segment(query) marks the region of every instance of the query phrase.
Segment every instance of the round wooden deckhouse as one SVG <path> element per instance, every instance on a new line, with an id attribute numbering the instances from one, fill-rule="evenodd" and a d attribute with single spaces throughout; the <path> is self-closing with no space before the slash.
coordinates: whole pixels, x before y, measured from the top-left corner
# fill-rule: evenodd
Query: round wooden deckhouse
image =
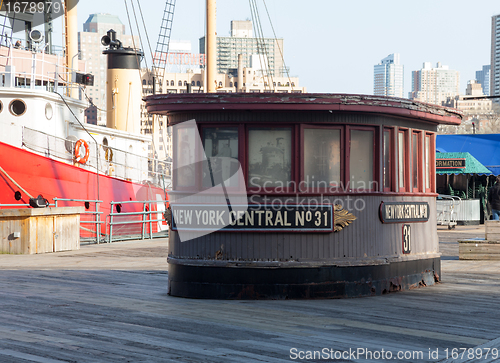
<path id="1" fill-rule="evenodd" d="M 439 124 L 459 125 L 463 116 L 457 110 L 396 98 L 360 95 L 330 94 L 225 93 L 221 94 L 171 94 L 148 96 L 146 100 L 148 113 L 167 115 L 173 138 L 173 186 L 169 194 L 171 212 L 168 260 L 169 294 L 182 297 L 240 299 L 332 298 L 378 295 L 433 284 L 440 279 L 440 259 L 436 223 L 435 163 L 435 135 Z"/>

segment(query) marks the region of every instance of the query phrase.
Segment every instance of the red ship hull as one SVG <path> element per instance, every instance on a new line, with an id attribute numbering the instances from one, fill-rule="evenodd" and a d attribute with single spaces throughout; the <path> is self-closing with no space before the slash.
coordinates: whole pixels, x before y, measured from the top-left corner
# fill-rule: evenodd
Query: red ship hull
<path id="1" fill-rule="evenodd" d="M 91 200 L 101 200 L 99 211 L 103 212 L 100 219 L 109 223 L 110 202 L 139 201 L 155 201 L 152 210 L 158 210 L 156 200 L 166 200 L 165 190 L 151 184 L 141 184 L 119 179 L 89 171 L 82 168 L 55 160 L 0 142 L 0 165 L 10 177 L 16 181 L 21 187 L 34 197 L 41 195 L 53 205 L 55 197 L 60 198 Z M 0 171 L 0 204 L 29 204 L 29 197 L 2 173 Z M 119 209 L 121 213 L 143 211 L 143 203 L 136 204 L 122 204 Z M 15 195 L 18 190 L 21 194 L 21 199 L 17 201 Z M 106 233 L 106 224 L 102 224 L 101 233 Z M 162 209 L 163 203 L 159 203 L 158 211 Z M 60 202 L 59 206 L 71 205 Z M 158 230 L 156 222 L 153 232 Z M 157 219 L 154 213 L 151 219 Z M 128 232 L 134 233 L 129 227 Z M 90 205 L 89 210 L 95 210 Z M 114 230 L 114 233 L 119 233 L 119 230 Z M 140 229 L 139 224 L 135 230 Z"/>

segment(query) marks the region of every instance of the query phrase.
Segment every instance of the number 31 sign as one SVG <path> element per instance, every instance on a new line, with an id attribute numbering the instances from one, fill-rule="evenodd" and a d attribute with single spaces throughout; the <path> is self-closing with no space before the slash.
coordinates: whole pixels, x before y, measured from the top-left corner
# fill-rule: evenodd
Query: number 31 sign
<path id="1" fill-rule="evenodd" d="M 402 248 L 403 254 L 409 254 L 411 251 L 411 225 L 407 224 L 404 224 L 402 230 Z"/>

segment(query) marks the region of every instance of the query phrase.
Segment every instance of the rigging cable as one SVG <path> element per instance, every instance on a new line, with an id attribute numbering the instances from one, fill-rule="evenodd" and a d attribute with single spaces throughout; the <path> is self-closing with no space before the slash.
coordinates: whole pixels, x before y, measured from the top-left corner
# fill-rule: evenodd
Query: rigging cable
<path id="1" fill-rule="evenodd" d="M 141 33 L 138 20 L 137 19 L 137 14 L 135 9 L 133 0 L 131 0 L 131 4 L 134 17 L 136 25 L 140 43 L 141 47 L 141 49 L 145 49 L 146 48 L 144 43 L 142 39 Z M 146 77 L 149 81 L 149 69 L 148 64 L 147 57 L 144 57 L 144 60 L 146 68 Z M 154 130 L 153 125 L 149 125 L 149 116 L 146 122 L 146 126 L 149 130 L 150 134 L 154 134 L 153 133 Z M 142 87 L 142 91 L 143 97 L 145 92 L 144 87 L 140 86 Z M 144 18 L 142 18 L 144 30 L 145 28 Z M 140 77 L 142 82 L 142 78 L 141 73 L 140 71 Z M 149 39 L 147 39 L 148 41 L 148 45 L 149 43 Z M 147 36 L 147 31 L 146 33 L 146 38 Z M 142 13 L 141 11 L 141 15 L 142 17 Z M 153 142 L 154 144 L 154 139 Z"/>
<path id="2" fill-rule="evenodd" d="M 130 18 L 130 14 L 128 9 L 127 0 L 124 0 L 127 16 L 131 34 L 132 44 L 135 51 L 137 49 L 134 38 L 133 31 L 132 23 Z M 136 28 L 137 26 L 139 41 L 142 48 L 142 39 L 140 33 L 136 15 L 134 6 L 133 5 L 133 0 L 131 0 L 131 3 L 132 9 L 136 23 Z M 137 66 L 139 70 L 139 75 L 140 84 L 142 84 L 141 70 L 140 63 L 141 61 L 137 52 L 135 52 L 135 54 Z M 143 57 L 146 64 L 146 69 L 147 67 L 147 58 Z"/>
<path id="3" fill-rule="evenodd" d="M 263 73 L 266 72 L 261 76 L 269 78 L 268 79 L 269 88 L 275 91 L 275 86 L 272 71 L 269 62 L 269 55 L 267 49 L 265 45 L 265 40 L 257 4 L 255 0 L 249 0 L 251 10 L 252 18 L 254 21 L 257 38 L 257 44 L 259 59 Z M 260 54 L 264 55 L 267 58 L 263 60 Z M 264 63 L 264 68 L 262 64 L 262 63 Z"/>
<path id="4" fill-rule="evenodd" d="M 129 11 L 127 3 L 127 0 L 124 0 L 127 16 L 130 29 L 133 47 L 135 49 L 137 49 L 135 44 L 135 40 L 133 34 L 133 29 Z M 131 4 L 134 15 L 135 21 L 136 19 L 136 24 L 138 31 L 139 40 L 142 47 L 142 40 L 137 22 L 137 18 L 135 13 L 135 9 L 133 5 L 133 0 L 131 0 Z M 139 74 L 138 74 L 141 86 L 142 88 L 142 81 L 140 63 L 139 57 L 136 51 L 136 60 L 139 71 Z M 152 135 L 152 124 L 150 128 L 147 121 L 147 125 L 146 125 Z M 154 137 L 152 137 L 152 141 L 153 147 L 154 149 Z M 146 67 L 147 69 L 147 61 L 145 58 Z M 144 90 L 142 90 L 142 93 L 144 93 Z"/>
<path id="5" fill-rule="evenodd" d="M 157 156 L 155 144 L 154 131 L 153 124 L 155 119 L 153 115 L 151 125 L 149 125 L 149 114 L 146 121 L 146 125 L 149 132 L 152 136 L 151 139 L 152 147 L 154 151 L 154 159 L 157 159 Z M 145 48 L 142 39 L 135 9 L 133 2 L 133 0 L 131 0 L 131 4 L 140 42 L 142 48 Z M 145 30 L 146 37 L 151 53 L 152 51 L 144 20 L 142 13 L 142 10 L 140 6 L 139 0 L 137 0 L 139 9 L 141 14 L 141 18 L 143 22 L 143 26 Z M 125 0 L 125 4 L 130 28 L 132 34 L 132 26 L 126 0 Z M 165 152 L 167 152 L 167 148 L 165 142 L 165 138 L 160 127 L 160 131 Z M 145 59 L 147 74 L 148 80 L 150 72 L 147 63 L 147 59 Z M 136 48 L 135 43 L 133 36 L 132 35 L 132 40 L 134 48 Z M 142 89 L 143 96 L 144 94 L 144 86 Z M 140 74 L 139 75 L 142 82 L 142 78 Z M 154 71 L 155 69 L 154 65 L 153 67 Z M 136 55 L 136 56 L 138 60 L 138 56 Z M 156 118 L 159 119 L 159 116 Z"/>
<path id="6" fill-rule="evenodd" d="M 152 48 L 149 40 L 149 36 L 146 28 L 141 6 L 139 0 L 137 0 L 138 5 L 141 16 L 146 37 L 148 44 L 149 50 L 152 56 L 153 66 L 152 65 L 153 74 L 153 78 L 152 82 L 154 87 L 154 83 L 158 77 L 161 81 L 161 86 L 163 87 L 164 80 L 163 82 L 164 72 L 159 78 L 158 69 L 159 67 L 155 66 L 154 58 L 155 54 L 153 54 Z M 162 126 L 168 124 L 163 120 L 164 116 L 156 115 L 152 115 L 151 120 L 152 118 L 152 129 L 156 119 L 158 124 L 162 138 L 162 141 L 166 156 L 168 150 L 165 141 L 165 136 L 168 136 L 162 132 Z M 173 22 L 173 9 L 172 12 L 172 18 L 171 22 Z M 175 6 L 175 0 L 172 5 Z M 168 51 L 168 44 L 167 46 L 167 53 Z M 161 62 L 161 55 L 159 62 Z M 148 122 L 149 120 L 149 113 L 148 115 Z M 159 123 L 161 119 L 161 124 Z M 148 81 L 149 83 L 149 76 Z M 154 128 L 152 131 L 153 132 Z"/>
<path id="7" fill-rule="evenodd" d="M 99 160 L 100 156 L 99 149 L 99 145 L 97 141 L 92 135 L 85 127 L 75 114 L 64 98 L 60 93 L 56 92 L 53 93 L 57 94 L 60 97 L 70 112 L 83 129 L 94 141 L 96 145 L 97 152 L 96 159 L 96 165 L 97 193 L 97 200 L 100 200 L 99 176 Z M 60 75 L 58 76 L 63 79 Z"/>
<path id="8" fill-rule="evenodd" d="M 274 36 L 278 49 L 280 53 L 281 58 L 283 62 L 283 67 L 287 75 L 287 76 L 293 91 L 293 82 L 292 82 L 290 77 L 288 68 L 286 66 L 283 53 L 278 41 L 274 27 L 272 23 L 270 15 L 265 0 L 263 0 L 263 3 L 267 13 L 268 17 Z"/>
<path id="9" fill-rule="evenodd" d="M 157 48 L 155 53 L 153 54 L 146 28 L 141 6 L 139 0 L 137 0 L 141 16 L 144 26 L 145 32 L 153 62 L 152 68 L 153 74 L 153 78 L 152 82 L 154 87 L 158 81 L 160 88 L 160 93 L 163 89 L 164 83 L 164 73 L 166 65 L 166 55 L 164 60 L 163 58 L 163 54 L 168 55 L 171 28 L 173 23 L 173 16 L 175 8 L 175 0 L 167 0 L 166 2 L 157 43 Z M 155 115 L 151 115 L 152 127 L 157 124 L 161 138 L 161 142 L 165 151 L 165 155 L 168 156 L 168 149 L 165 140 L 169 137 L 163 126 L 168 124 L 167 116 Z M 163 67 L 159 66 L 164 62 Z M 148 122 L 150 116 L 148 114 Z"/>

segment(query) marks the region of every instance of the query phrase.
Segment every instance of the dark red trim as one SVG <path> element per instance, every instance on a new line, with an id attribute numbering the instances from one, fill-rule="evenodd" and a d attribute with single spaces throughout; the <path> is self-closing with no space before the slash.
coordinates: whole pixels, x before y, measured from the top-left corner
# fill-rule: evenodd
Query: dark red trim
<path id="1" fill-rule="evenodd" d="M 436 163 L 435 140 L 435 133 L 426 132 L 424 136 L 425 137 L 424 142 L 424 149 L 425 147 L 425 141 L 429 136 L 429 146 L 430 144 L 429 153 L 429 169 L 425 172 L 429 172 L 429 189 L 425 184 L 425 174 L 424 177 L 424 188 L 425 192 L 435 192 L 436 184 Z M 425 167 L 425 158 L 424 160 L 424 169 Z M 426 150 L 424 152 L 424 159 L 425 155 Z"/>
<path id="2" fill-rule="evenodd" d="M 395 115 L 424 120 L 436 124 L 444 124 L 459 125 L 463 116 L 462 112 L 454 109 L 423 103 L 417 101 L 397 98 L 366 95 L 334 94 L 308 94 L 288 93 L 284 94 L 270 93 L 211 93 L 213 94 L 172 94 L 154 95 L 145 97 L 147 112 L 152 113 L 167 114 L 178 111 L 240 110 L 265 111 L 336 111 L 359 112 Z"/>
<path id="3" fill-rule="evenodd" d="M 430 146 L 431 151 L 430 156 L 430 174 L 431 188 L 430 192 L 436 193 L 436 141 L 435 143 L 436 137 L 436 133 L 428 133 L 431 137 L 430 143 L 431 147 Z"/>
<path id="4" fill-rule="evenodd" d="M 409 129 L 405 128 L 398 128 L 398 163 L 397 167 L 398 179 L 398 186 L 397 191 L 407 193 L 411 190 L 410 169 L 410 161 L 409 163 L 410 155 L 409 149 L 410 145 Z M 399 134 L 402 133 L 405 145 L 404 144 L 403 159 L 403 187 L 400 187 L 399 174 L 400 176 L 399 163 L 399 151 L 401 147 L 399 144 Z"/>
<path id="5" fill-rule="evenodd" d="M 411 135 L 411 169 L 410 167 L 411 173 L 411 187 L 414 193 L 423 192 L 423 168 L 422 157 L 423 151 L 422 144 L 422 131 L 418 130 L 412 130 Z M 417 152 L 417 179 L 416 177 L 417 184 L 415 188 L 414 184 L 414 177 L 413 173 L 415 169 L 413 164 L 414 158 L 413 152 Z M 413 143 L 414 141 L 414 134 L 416 137 L 416 149 L 415 151 Z"/>
<path id="6" fill-rule="evenodd" d="M 395 163 L 396 158 L 395 155 L 396 150 L 395 145 L 395 140 L 397 143 L 397 139 L 395 137 L 395 127 L 384 127 L 382 133 L 382 146 L 381 144 L 382 157 L 381 161 L 382 165 L 382 183 L 383 191 L 385 192 L 396 191 L 396 178 L 397 166 Z M 385 187 L 384 170 L 384 165 L 385 159 L 384 150 L 385 142 L 384 144 L 386 130 L 389 134 L 389 165 L 390 163 L 389 172 L 389 187 Z"/>
<path id="7" fill-rule="evenodd" d="M 304 153 L 302 152 L 303 148 L 301 144 L 302 135 L 301 130 L 301 125 L 297 123 L 294 127 L 294 132 L 292 136 L 294 137 L 294 142 L 295 148 L 292 149 L 291 154 L 291 164 L 293 164 L 293 168 L 294 172 L 292 180 L 302 180 L 300 176 L 301 170 L 301 165 L 303 165 L 299 156 Z"/>

